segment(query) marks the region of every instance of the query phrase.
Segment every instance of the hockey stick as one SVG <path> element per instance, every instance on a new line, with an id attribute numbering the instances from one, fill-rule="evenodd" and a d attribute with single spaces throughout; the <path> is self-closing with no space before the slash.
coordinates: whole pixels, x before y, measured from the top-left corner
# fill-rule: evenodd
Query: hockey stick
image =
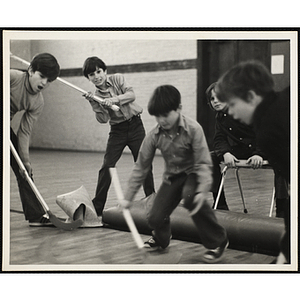
<path id="1" fill-rule="evenodd" d="M 86 94 L 88 92 L 78 87 L 76 85 L 72 84 L 65 80 L 59 77 L 57 77 L 57 80 L 66 85 L 82 93 L 82 94 Z M 23 63 L 28 66 L 30 65 L 30 63 L 21 58 L 18 57 L 12 54 L 9 56 L 11 57 L 18 61 Z M 102 104 L 104 103 L 104 100 L 101 98 L 95 95 L 93 95 L 93 99 L 99 103 Z M 113 105 L 108 108 L 110 108 L 115 111 L 119 111 L 120 108 L 116 105 L 113 104 Z"/>
<path id="2" fill-rule="evenodd" d="M 33 181 L 29 175 L 26 169 L 15 148 L 12 142 L 10 140 L 10 147 L 11 151 L 19 166 L 19 167 L 25 176 L 26 180 L 32 189 L 37 198 L 44 209 L 46 213 L 49 217 L 49 219 L 51 222 L 55 227 L 70 231 L 77 228 L 83 224 L 83 220 L 79 219 L 75 221 L 70 223 L 66 223 L 59 220 L 50 210 L 47 204 L 39 192 Z"/>
<path id="3" fill-rule="evenodd" d="M 175 252 L 150 253 L 144 248 L 144 244 L 139 233 L 138 233 L 137 229 L 133 220 L 129 209 L 122 209 L 123 215 L 135 242 L 138 247 L 142 253 L 143 259 L 143 264 L 174 264 L 178 263 L 183 253 Z M 116 168 L 110 168 L 110 173 L 112 180 L 117 196 L 118 200 L 124 199 L 124 196 L 121 187 Z"/>

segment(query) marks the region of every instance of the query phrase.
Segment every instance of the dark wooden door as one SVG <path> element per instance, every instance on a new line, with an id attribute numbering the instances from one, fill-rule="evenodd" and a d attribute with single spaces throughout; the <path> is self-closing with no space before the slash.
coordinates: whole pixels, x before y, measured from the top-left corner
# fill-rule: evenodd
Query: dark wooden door
<path id="1" fill-rule="evenodd" d="M 198 40 L 197 45 L 197 68 L 198 72 L 197 85 L 197 120 L 203 127 L 210 149 L 212 149 L 215 119 L 214 119 L 215 113 L 208 107 L 205 95 L 205 91 L 210 84 L 218 80 L 221 75 L 236 64 L 242 61 L 253 59 L 261 61 L 270 69 L 270 51 L 271 47 L 270 41 L 244 40 L 213 40 L 208 41 Z"/>

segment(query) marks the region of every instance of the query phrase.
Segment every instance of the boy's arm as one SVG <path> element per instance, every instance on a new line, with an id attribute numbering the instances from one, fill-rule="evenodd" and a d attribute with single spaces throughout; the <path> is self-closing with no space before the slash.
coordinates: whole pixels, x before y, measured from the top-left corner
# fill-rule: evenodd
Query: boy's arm
<path id="1" fill-rule="evenodd" d="M 115 74 L 112 79 L 117 88 L 122 91 L 122 93 L 118 95 L 111 98 L 110 99 L 112 100 L 112 104 L 116 104 L 121 106 L 131 102 L 135 101 L 135 94 L 133 90 L 133 87 L 128 84 L 125 78 L 122 74 Z"/>
<path id="2" fill-rule="evenodd" d="M 256 143 L 255 149 L 253 151 L 252 155 L 257 155 L 262 157 L 263 158 L 267 157 L 265 155 L 258 145 Z"/>
<path id="3" fill-rule="evenodd" d="M 195 131 L 192 143 L 194 159 L 194 171 L 197 175 L 198 185 L 197 192 L 209 192 L 212 182 L 212 162 L 210 154 L 205 136 L 203 130 L 200 125 Z"/>
<path id="4" fill-rule="evenodd" d="M 226 153 L 231 151 L 231 148 L 228 142 L 228 140 L 227 136 L 222 129 L 218 121 L 216 121 L 215 129 L 214 144 L 214 151 L 216 152 L 217 156 L 222 156 Z"/>
<path id="5" fill-rule="evenodd" d="M 129 201 L 133 201 L 134 197 L 138 191 L 147 175 L 150 170 L 155 153 L 156 147 L 154 141 L 154 137 L 150 131 L 144 139 L 139 152 L 138 158 L 130 175 L 125 194 L 125 199 Z"/>
<path id="6" fill-rule="evenodd" d="M 110 117 L 108 110 L 105 108 L 98 102 L 92 99 L 92 95 L 93 94 L 89 93 L 83 96 L 89 101 L 89 102 L 92 107 L 92 108 L 95 113 L 96 118 L 99 123 L 106 123 L 109 121 Z"/>
<path id="7" fill-rule="evenodd" d="M 29 172 L 28 168 L 30 168 L 29 149 L 30 136 L 34 125 L 42 111 L 44 105 L 42 103 L 39 107 L 33 110 L 29 110 L 25 111 L 21 119 L 19 128 L 17 133 L 18 141 L 18 149 L 20 157 L 26 168 Z"/>

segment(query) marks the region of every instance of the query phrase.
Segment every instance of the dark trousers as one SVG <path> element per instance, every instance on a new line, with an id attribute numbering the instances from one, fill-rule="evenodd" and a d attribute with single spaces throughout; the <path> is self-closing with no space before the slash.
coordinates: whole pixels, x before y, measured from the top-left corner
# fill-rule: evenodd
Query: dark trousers
<path id="1" fill-rule="evenodd" d="M 197 185 L 195 173 L 188 175 L 183 173 L 173 178 L 170 184 L 163 182 L 159 189 L 148 214 L 148 224 L 153 231 L 153 235 L 159 244 L 164 248 L 169 245 L 171 233 L 170 216 L 181 200 L 184 199 L 184 203 L 191 203 L 191 198 L 194 198 Z M 192 219 L 198 231 L 199 236 L 203 245 L 209 249 L 213 249 L 221 245 L 227 237 L 226 231 L 218 222 L 214 212 L 206 200 L 201 208 L 196 214 L 192 215 Z M 184 205 L 187 209 L 189 208 L 185 205 Z"/>
<path id="2" fill-rule="evenodd" d="M 276 217 L 284 217 L 290 204 L 289 194 L 288 189 L 288 185 L 285 180 L 284 177 L 274 171 L 275 174 L 274 179 L 275 192 L 276 208 Z"/>
<path id="3" fill-rule="evenodd" d="M 98 216 L 102 214 L 107 198 L 107 194 L 111 183 L 111 177 L 108 169 L 114 167 L 122 154 L 125 147 L 128 146 L 133 156 L 134 163 L 137 159 L 140 147 L 145 136 L 145 130 L 141 118 L 139 116 L 131 118 L 131 121 L 127 121 L 111 126 L 106 151 L 101 169 L 99 170 L 97 187 L 94 199 L 92 200 Z M 144 182 L 143 186 L 146 197 L 150 195 L 155 191 L 152 171 L 152 167 Z"/>
<path id="4" fill-rule="evenodd" d="M 10 164 L 13 171 L 16 177 L 18 185 L 20 197 L 22 204 L 23 210 L 25 217 L 25 219 L 31 221 L 36 220 L 42 217 L 45 213 L 45 212 L 42 206 L 26 180 L 20 173 L 20 169 L 11 151 L 10 156 Z M 10 133 L 12 142 L 17 152 L 18 152 L 18 140 L 15 134 L 11 128 Z"/>
<path id="5" fill-rule="evenodd" d="M 285 232 L 280 242 L 280 251 L 284 254 L 288 264 L 289 262 L 290 264 L 290 233 L 291 235 L 290 228 L 290 198 L 286 201 L 283 208 L 284 210 L 284 216 Z"/>

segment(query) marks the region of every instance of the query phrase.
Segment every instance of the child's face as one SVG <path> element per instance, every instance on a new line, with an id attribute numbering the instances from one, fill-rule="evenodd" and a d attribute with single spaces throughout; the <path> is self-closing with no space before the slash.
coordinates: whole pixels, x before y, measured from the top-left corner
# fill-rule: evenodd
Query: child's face
<path id="1" fill-rule="evenodd" d="M 215 111 L 222 111 L 227 105 L 228 104 L 224 102 L 220 102 L 218 99 L 214 90 L 212 90 L 211 93 L 210 102 L 212 106 Z"/>
<path id="2" fill-rule="evenodd" d="M 163 129 L 168 130 L 172 129 L 178 120 L 179 116 L 179 110 L 174 111 L 174 110 L 171 111 L 165 114 L 161 115 L 155 117 L 157 122 Z"/>
<path id="3" fill-rule="evenodd" d="M 50 82 L 48 78 L 44 76 L 41 72 L 37 71 L 33 72 L 30 68 L 29 73 L 29 82 L 32 89 L 35 93 L 41 92 L 41 91 L 49 86 Z"/>
<path id="4" fill-rule="evenodd" d="M 229 99 L 228 104 L 228 113 L 233 116 L 234 119 L 238 120 L 243 123 L 250 125 L 252 122 L 253 115 L 256 108 L 256 106 L 252 104 L 254 103 L 252 102 L 247 102 L 244 100 L 238 97 L 233 97 Z"/>
<path id="5" fill-rule="evenodd" d="M 96 86 L 102 88 L 100 87 L 105 87 L 106 83 L 107 75 L 107 71 L 105 70 L 104 72 L 102 68 L 96 67 L 96 69 L 95 71 L 88 74 L 88 79 Z"/>

